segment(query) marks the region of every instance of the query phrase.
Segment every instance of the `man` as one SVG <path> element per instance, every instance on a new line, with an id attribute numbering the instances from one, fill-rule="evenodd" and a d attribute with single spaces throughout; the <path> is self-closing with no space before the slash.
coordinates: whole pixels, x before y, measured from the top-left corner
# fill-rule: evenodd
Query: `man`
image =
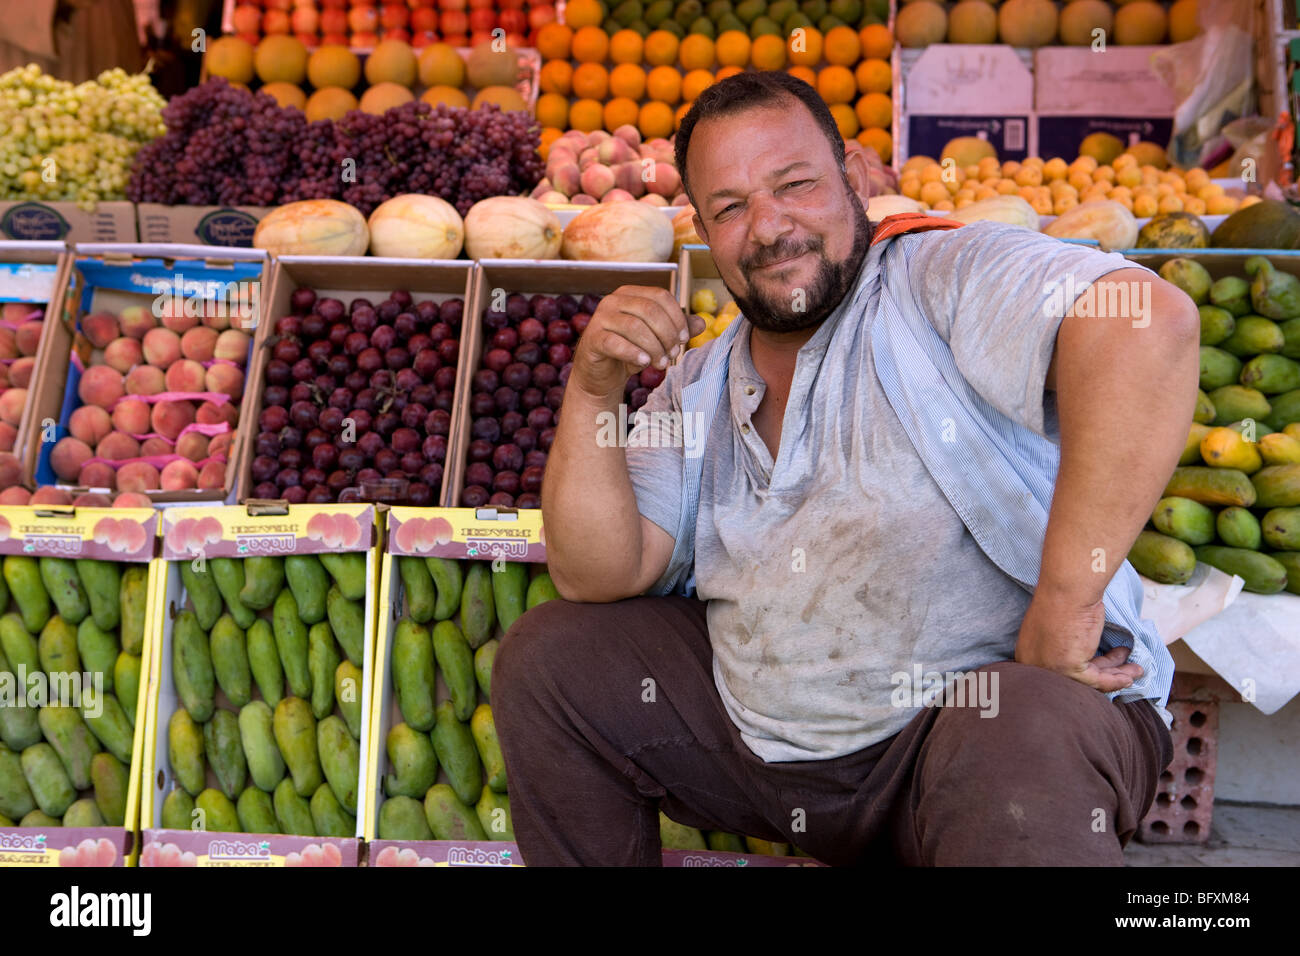
<path id="1" fill-rule="evenodd" d="M 137 34 L 135 14 L 131 0 L 23 0 L 14 4 L 0 19 L 0 74 L 35 62 L 45 73 L 75 83 L 94 79 L 102 72 L 119 66 L 132 73 L 143 69 L 142 53 Z"/>
<path id="2" fill-rule="evenodd" d="M 677 133 L 677 156 L 701 235 L 743 313 L 722 336 L 671 367 L 644 411 L 680 413 L 686 429 L 674 448 L 647 441 L 644 415 L 623 450 L 596 440 L 602 414 L 616 411 L 627 376 L 649 366 L 664 367 L 698 328 L 663 290 L 627 286 L 602 300 L 576 351 L 542 496 L 550 571 L 563 598 L 522 616 L 504 640 L 494 675 L 494 702 L 510 779 L 514 826 L 526 864 L 657 864 L 659 809 L 683 824 L 792 843 L 827 863 L 1117 865 L 1172 753 L 1164 708 L 1174 668 L 1153 627 L 1140 621 L 1141 585 L 1125 558 L 1184 447 L 1198 381 L 1198 313 L 1183 293 L 1121 258 L 993 222 L 872 241 L 866 161 L 856 150 L 846 156 L 831 115 L 809 86 L 779 73 L 738 74 L 702 93 Z M 689 442 L 691 427 L 706 437 L 702 453 Z"/>

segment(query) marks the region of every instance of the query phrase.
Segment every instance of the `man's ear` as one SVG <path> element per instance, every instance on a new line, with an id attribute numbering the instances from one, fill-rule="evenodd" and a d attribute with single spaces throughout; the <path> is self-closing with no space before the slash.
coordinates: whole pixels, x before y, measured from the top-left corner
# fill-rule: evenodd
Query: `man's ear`
<path id="1" fill-rule="evenodd" d="M 862 146 L 855 140 L 849 140 L 845 147 L 845 171 L 851 188 L 861 201 L 865 211 L 872 194 L 871 189 L 870 166 Z"/>

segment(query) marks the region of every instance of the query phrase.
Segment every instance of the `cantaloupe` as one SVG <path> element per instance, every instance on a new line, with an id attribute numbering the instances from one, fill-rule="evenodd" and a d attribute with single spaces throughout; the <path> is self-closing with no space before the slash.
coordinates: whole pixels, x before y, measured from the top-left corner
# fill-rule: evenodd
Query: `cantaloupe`
<path id="1" fill-rule="evenodd" d="M 410 89 L 395 83 L 386 82 L 378 84 L 367 89 L 361 98 L 359 106 L 362 111 L 380 116 L 389 109 L 415 99 Z"/>
<path id="2" fill-rule="evenodd" d="M 1115 42 L 1121 45 L 1152 45 L 1162 43 L 1166 35 L 1168 24 L 1166 13 L 1160 5 L 1152 0 L 1136 0 L 1119 8 L 1116 14 L 1114 34 Z"/>
<path id="3" fill-rule="evenodd" d="M 355 96 L 348 90 L 336 87 L 326 87 L 316 91 L 307 101 L 304 111 L 308 122 L 314 122 L 322 119 L 341 120 L 349 110 L 358 109 L 358 102 Z"/>
<path id="4" fill-rule="evenodd" d="M 417 74 L 417 61 L 414 53 L 409 45 L 399 40 L 382 40 L 367 57 L 365 64 L 365 76 L 370 85 L 389 82 L 409 87 L 414 84 Z"/>
<path id="5" fill-rule="evenodd" d="M 944 146 L 940 159 L 940 163 L 949 158 L 953 159 L 957 168 L 961 169 L 978 164 L 985 157 L 997 159 L 996 149 L 989 141 L 976 137 L 958 137 L 951 140 Z M 983 0 L 970 0 L 970 2 L 983 2 Z"/>
<path id="6" fill-rule="evenodd" d="M 997 14 L 993 6 L 986 0 L 962 0 L 949 11 L 948 28 L 948 42 L 956 44 L 992 44 L 997 42 Z"/>
<path id="7" fill-rule="evenodd" d="M 518 79 L 519 67 L 518 56 L 514 48 L 506 47 L 500 50 L 494 48 L 494 42 L 488 41 L 477 45 L 472 48 L 466 62 L 466 68 L 469 84 L 477 89 L 493 86 L 512 86 Z"/>
<path id="8" fill-rule="evenodd" d="M 244 39 L 234 36 L 224 36 L 210 42 L 205 57 L 205 66 L 209 75 L 224 77 L 231 83 L 246 84 L 252 80 L 254 73 L 254 48 Z"/>
<path id="9" fill-rule="evenodd" d="M 1056 39 L 1058 24 L 1058 15 L 1056 7 L 1050 0 L 1006 0 L 999 10 L 998 17 L 999 32 L 1002 42 L 1018 47 L 1034 48 L 1050 44 Z"/>
<path id="10" fill-rule="evenodd" d="M 284 35 L 272 35 L 264 38 L 258 43 L 254 56 L 254 64 L 257 75 L 263 83 L 281 82 L 300 84 L 306 78 L 307 54 L 305 46 L 295 37 Z"/>
<path id="11" fill-rule="evenodd" d="M 312 86 L 319 90 L 329 87 L 337 87 L 347 90 L 354 88 L 359 81 L 361 74 L 361 64 L 359 58 L 349 49 L 340 45 L 326 45 L 319 48 L 311 54 L 307 64 L 307 76 Z"/>
<path id="12" fill-rule="evenodd" d="M 1090 157 L 1096 161 L 1098 165 L 1108 165 L 1125 150 L 1124 142 L 1112 134 L 1099 131 L 1088 135 L 1081 143 L 1079 149 L 1079 155 Z"/>
<path id="13" fill-rule="evenodd" d="M 1110 5 L 1103 0 L 1075 0 L 1064 7 L 1060 12 L 1059 23 L 1060 36 L 1063 44 L 1074 46 L 1090 46 L 1094 39 L 1094 30 L 1101 29 L 1109 39 L 1113 30 L 1114 18 Z"/>
<path id="14" fill-rule="evenodd" d="M 1197 0 L 1177 0 L 1168 10 L 1168 19 L 1169 39 L 1171 43 L 1185 42 L 1199 34 L 1199 30 Z"/>
<path id="15" fill-rule="evenodd" d="M 947 15 L 942 5 L 931 0 L 917 0 L 899 9 L 895 23 L 895 34 L 901 46 L 909 48 L 920 48 L 944 41 L 947 33 Z"/>

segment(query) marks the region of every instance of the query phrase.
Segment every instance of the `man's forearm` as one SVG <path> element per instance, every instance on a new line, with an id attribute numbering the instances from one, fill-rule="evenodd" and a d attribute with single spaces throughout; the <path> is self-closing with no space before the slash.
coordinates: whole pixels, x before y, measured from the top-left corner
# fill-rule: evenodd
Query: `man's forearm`
<path id="1" fill-rule="evenodd" d="M 1199 318 L 1190 301 L 1164 282 L 1150 275 L 1134 281 L 1151 283 L 1149 324 L 1137 327 L 1125 317 L 1097 318 L 1066 317 L 1057 334 L 1055 382 L 1060 428 L 1061 460 L 1044 545 L 1039 588 L 1084 605 L 1097 602 L 1124 559 L 1162 492 L 1185 444 L 1195 405 L 1199 363 Z"/>

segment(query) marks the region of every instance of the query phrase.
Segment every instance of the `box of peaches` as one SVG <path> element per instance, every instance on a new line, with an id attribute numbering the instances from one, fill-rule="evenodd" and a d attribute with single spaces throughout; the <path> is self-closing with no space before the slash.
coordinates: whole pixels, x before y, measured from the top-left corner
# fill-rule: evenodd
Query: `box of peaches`
<path id="1" fill-rule="evenodd" d="M 37 488 L 30 503 L 87 505 L 222 502 L 231 496 L 246 368 L 261 306 L 266 258 L 260 250 L 173 246 L 80 246 L 68 269 L 66 308 L 62 323 L 47 323 L 30 415 L 41 436 L 24 464 L 26 484 Z"/>

